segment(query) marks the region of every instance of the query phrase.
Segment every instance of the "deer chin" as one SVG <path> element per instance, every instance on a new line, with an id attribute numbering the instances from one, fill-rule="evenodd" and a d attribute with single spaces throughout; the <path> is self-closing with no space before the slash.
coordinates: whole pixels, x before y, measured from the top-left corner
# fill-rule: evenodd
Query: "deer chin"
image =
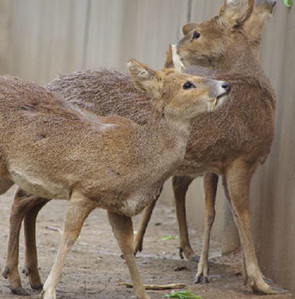
<path id="1" fill-rule="evenodd" d="M 216 107 L 218 103 L 218 98 L 214 98 L 211 102 L 210 104 L 210 108 L 209 112 L 212 112 Z"/>
<path id="2" fill-rule="evenodd" d="M 227 98 L 229 93 L 227 92 L 226 92 L 222 94 L 217 97 L 212 99 L 208 104 L 208 112 L 212 112 L 212 111 L 217 109 L 219 107 L 225 102 Z"/>
<path id="3" fill-rule="evenodd" d="M 218 99 L 216 98 L 214 98 L 207 103 L 207 108 L 208 112 L 212 112 L 216 107 L 218 103 Z"/>

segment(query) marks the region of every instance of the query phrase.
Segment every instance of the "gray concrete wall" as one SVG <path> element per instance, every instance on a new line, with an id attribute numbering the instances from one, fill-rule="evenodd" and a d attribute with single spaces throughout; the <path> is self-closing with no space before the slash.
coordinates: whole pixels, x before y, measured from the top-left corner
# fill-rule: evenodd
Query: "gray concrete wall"
<path id="1" fill-rule="evenodd" d="M 100 66 L 111 67 L 126 71 L 126 61 L 132 57 L 158 68 L 163 66 L 166 51 L 169 43 L 173 43 L 181 37 L 181 26 L 190 20 L 199 22 L 215 14 L 223 0 L 44 0 L 0 0 L 0 73 L 13 74 L 25 79 L 45 84 L 63 73 Z M 295 209 L 295 160 L 293 150 L 295 146 L 295 48 L 295 7 L 288 9 L 278 0 L 277 11 L 266 30 L 262 48 L 261 61 L 264 68 L 273 83 L 278 95 L 276 135 L 271 154 L 265 164 L 257 171 L 252 185 L 251 204 L 254 237 L 261 266 L 267 276 L 271 277 L 287 288 L 295 292 Z M 203 226 L 204 197 L 201 179 L 196 179 L 188 191 L 188 211 L 190 226 L 201 230 Z M 220 239 L 223 217 L 224 198 L 222 189 L 219 185 L 217 205 L 217 217 L 213 232 L 213 238 Z M 162 196 L 163 201 L 173 204 L 170 182 L 168 182 Z"/>

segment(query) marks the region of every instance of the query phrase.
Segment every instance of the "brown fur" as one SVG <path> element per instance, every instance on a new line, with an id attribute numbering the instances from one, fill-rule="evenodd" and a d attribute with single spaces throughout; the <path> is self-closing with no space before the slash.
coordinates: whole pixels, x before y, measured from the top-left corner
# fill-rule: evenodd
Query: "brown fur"
<path id="1" fill-rule="evenodd" d="M 273 12 L 273 9 L 276 3 L 274 0 L 257 0 L 256 5 L 252 14 L 249 19 L 245 23 L 242 29 L 244 34 L 247 38 L 250 47 L 255 57 L 258 58 L 261 38 L 263 29 L 267 21 Z M 176 192 L 177 186 L 173 186 L 175 191 L 176 207 L 182 211 L 184 211 L 184 214 L 177 211 L 180 233 L 180 252 L 184 254 L 188 259 L 197 259 L 193 251 L 186 236 L 188 236 L 184 203 L 185 193 L 178 196 L 179 192 Z M 214 69 L 193 65 L 186 68 L 186 72 L 214 77 L 216 75 Z M 183 27 L 184 34 L 192 30 L 197 28 L 198 24 L 188 24 Z M 213 222 L 206 218 L 205 223 L 205 231 L 210 232 L 209 226 L 211 227 Z M 186 179 L 180 176 L 178 182 L 182 181 L 184 191 L 188 188 Z M 206 200 L 207 202 L 207 193 L 209 194 L 208 198 L 212 198 L 211 195 L 214 191 L 210 191 L 208 187 L 205 187 L 205 192 Z M 142 242 L 143 236 L 137 236 L 140 245 Z M 217 180 L 213 179 L 213 177 L 216 175 L 212 174 L 212 179 L 207 181 L 216 181 L 217 186 Z M 208 240 L 209 236 L 205 233 L 204 240 Z M 203 251 L 208 249 L 208 245 L 203 248 Z M 141 223 L 141 226 L 146 226 L 146 223 Z M 215 185 L 211 188 L 216 189 Z M 244 5 L 248 2 L 244 1 Z M 166 63 L 169 63 L 168 59 Z M 245 50 L 250 50 L 246 48 Z"/>
<path id="2" fill-rule="evenodd" d="M 223 81 L 215 81 L 186 74 L 174 73 L 167 76 L 133 60 L 128 63 L 133 85 L 128 77 L 130 94 L 138 94 L 133 84 L 142 91 L 142 100 L 151 103 L 150 115 L 142 126 L 130 120 L 119 116 L 101 117 L 81 109 L 57 94 L 46 90 L 36 84 L 22 81 L 13 77 L 0 77 L 0 108 L 1 128 L 0 133 L 1 155 L 1 164 L 0 181 L 6 183 L 6 189 L 15 183 L 25 191 L 18 191 L 18 198 L 24 198 L 25 192 L 47 199 L 55 198 L 69 200 L 62 242 L 55 262 L 43 289 L 43 299 L 55 299 L 55 288 L 58 283 L 66 255 L 78 236 L 85 219 L 94 208 L 102 208 L 107 210 L 112 227 L 127 262 L 137 299 L 148 299 L 134 258 L 133 231 L 131 217 L 140 212 L 158 196 L 164 182 L 182 162 L 193 121 L 198 115 L 208 111 L 211 104 L 218 96 L 227 97 Z M 42 199 L 36 198 L 36 212 L 40 209 L 37 206 L 47 203 Z M 27 212 L 32 212 L 30 202 L 35 198 L 28 198 Z M 195 87 L 185 89 L 183 85 L 190 81 Z M 11 271 L 17 275 L 8 265 L 6 275 Z M 14 277 L 13 282 L 17 283 L 18 278 Z M 150 101 L 145 94 L 152 98 Z M 3 187 L 2 193 L 6 191 Z"/>
<path id="3" fill-rule="evenodd" d="M 266 24 L 272 15 L 276 2 L 275 0 L 256 0 L 255 7 L 254 5 L 253 11 L 249 18 L 245 22 L 243 29 L 244 33 L 247 37 L 252 50 L 257 58 L 258 57 L 260 48 L 262 33 Z M 190 32 L 198 27 L 199 23 L 189 23 L 184 25 L 182 29 L 184 36 Z M 240 1 L 237 12 L 244 7 L 247 3 L 247 1 Z M 223 7 L 220 9 L 222 10 L 225 8 Z"/>
<path id="4" fill-rule="evenodd" d="M 206 212 L 204 242 L 195 282 L 208 281 L 208 256 L 210 232 L 215 216 L 214 205 L 218 178 L 215 174 L 222 174 L 226 196 L 230 203 L 239 232 L 244 255 L 246 279 L 254 291 L 266 293 L 278 292 L 267 285 L 264 281 L 256 258 L 250 231 L 249 192 L 251 178 L 258 165 L 263 162 L 269 153 L 274 133 L 275 94 L 269 81 L 262 70 L 256 59 L 259 47 L 260 35 L 263 26 L 258 27 L 257 32 L 249 30 L 253 22 L 247 28 L 246 24 L 253 8 L 253 1 L 248 0 L 248 5 L 241 9 L 239 1 L 226 2 L 219 15 L 193 28 L 178 44 L 178 53 L 186 66 L 200 65 L 204 67 L 210 67 L 215 78 L 227 78 L 233 87 L 232 95 L 234 99 L 227 107 L 228 122 L 224 119 L 215 120 L 211 123 L 204 121 L 204 126 L 200 131 L 210 137 L 205 140 L 209 143 L 206 150 L 199 149 L 193 154 L 197 161 L 202 160 L 211 174 L 207 173 L 204 180 L 206 199 Z M 218 138 L 211 137 L 214 133 L 208 131 L 212 123 L 218 124 L 216 130 Z M 185 191 L 178 195 L 174 184 L 176 200 L 183 204 Z M 183 211 L 178 218 L 181 227 L 185 227 L 186 223 Z M 184 231 L 184 237 L 180 239 L 185 243 L 188 254 L 192 253 Z M 183 178 L 180 183 L 186 190 L 188 185 Z M 244 26 L 251 32 L 250 40 L 245 32 Z M 185 162 L 180 168 L 191 167 L 185 163 L 189 158 L 185 158 Z M 197 74 L 199 70 L 192 67 L 190 72 Z M 195 31 L 201 34 L 199 38 L 193 38 Z M 259 37 L 257 44 L 253 43 L 253 36 Z M 238 93 L 234 91 L 236 84 L 240 87 Z M 189 143 L 187 155 L 191 155 Z M 182 204 L 176 208 L 181 209 Z M 259 22 L 263 19 L 258 17 Z"/>
<path id="5" fill-rule="evenodd" d="M 217 68 L 219 77 L 225 71 L 224 77 L 229 78 L 233 85 L 233 96 L 228 106 L 206 116 L 200 117 L 197 123 L 195 123 L 184 163 L 175 174 L 198 176 L 208 171 L 215 171 L 223 174 L 232 162 L 239 158 L 243 159 L 248 164 L 257 163 L 264 160 L 268 153 L 273 136 L 273 116 L 275 97 L 269 82 L 254 58 L 249 59 L 253 61 L 248 67 L 248 54 L 257 56 L 262 31 L 268 15 L 272 12 L 272 5 L 268 5 L 271 1 L 257 0 L 259 2 L 249 20 L 245 22 L 244 29 L 239 28 L 238 33 L 234 33 L 235 39 L 231 39 L 232 33 L 225 28 L 213 30 L 210 34 L 204 50 L 206 57 L 215 56 L 219 43 L 225 42 L 220 33 L 232 46 L 227 55 L 244 55 L 241 61 L 247 61 L 246 66 L 237 61 L 224 61 L 217 66 L 214 62 L 215 69 L 204 68 L 207 74 L 215 75 Z M 133 93 L 131 82 L 128 76 L 117 72 L 104 70 L 82 72 L 66 75 L 49 84 L 49 88 L 64 95 L 69 101 L 101 115 L 118 114 L 134 120 L 138 123 L 145 124 L 150 114 L 150 106 L 141 92 Z M 184 203 L 185 191 L 191 180 L 187 177 L 179 178 L 177 202 Z M 152 210 L 152 207 L 146 214 L 144 223 L 136 237 L 136 250 L 141 249 L 143 234 Z M 192 258 L 194 254 L 187 239 L 180 245 L 187 258 Z M 254 36 L 258 37 L 255 42 L 251 42 L 251 38 L 247 39 L 247 32 L 255 32 Z M 27 242 L 28 250 L 34 252 L 35 243 Z M 216 18 L 202 24 L 204 28 L 208 24 L 217 24 Z M 25 235 L 29 237 L 30 231 L 34 230 L 35 224 L 27 228 Z M 14 205 L 20 209 L 22 203 L 16 198 Z M 15 265 L 15 257 L 8 260 L 7 265 Z M 195 49 L 191 49 L 187 56 L 194 57 Z M 181 239 L 188 232 L 186 227 L 180 235 Z M 182 224 L 187 225 L 183 213 L 179 213 L 182 217 Z M 172 55 L 167 61 L 166 67 L 171 66 Z M 213 46 L 214 51 L 209 52 L 213 40 L 217 45 Z M 214 184 L 215 180 L 208 179 L 208 185 Z M 252 75 L 253 68 L 258 71 L 257 76 Z M 212 192 L 207 188 L 209 194 L 206 198 L 212 198 Z M 241 42 L 238 52 L 233 48 Z M 31 265 L 28 260 L 25 266 L 30 269 Z M 36 265 L 37 256 L 31 258 Z M 196 72 L 194 65 L 189 71 Z M 36 276 L 29 274 L 30 281 Z M 243 67 L 247 73 L 238 71 Z M 19 281 L 15 286 L 21 286 Z M 196 73 L 200 73 L 199 66 Z M 184 210 L 182 206 L 177 209 Z M 219 69 L 223 64 L 223 70 Z M 209 67 L 206 62 L 205 67 Z M 34 273 L 39 271 L 34 269 Z"/>

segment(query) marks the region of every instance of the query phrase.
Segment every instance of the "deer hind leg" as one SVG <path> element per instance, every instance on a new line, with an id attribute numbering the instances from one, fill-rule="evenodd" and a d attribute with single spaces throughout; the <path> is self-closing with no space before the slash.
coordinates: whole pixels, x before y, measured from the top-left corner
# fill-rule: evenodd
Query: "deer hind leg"
<path id="1" fill-rule="evenodd" d="M 108 212 L 108 216 L 115 236 L 121 249 L 129 269 L 130 274 L 136 296 L 137 299 L 150 299 L 145 290 L 135 259 L 134 254 L 133 231 L 132 218 L 126 216 Z"/>
<path id="2" fill-rule="evenodd" d="M 224 182 L 226 194 L 231 206 L 235 222 L 238 228 L 244 255 L 246 272 L 247 272 L 248 281 L 253 291 L 266 294 L 271 293 L 278 293 L 285 292 L 284 290 L 272 288 L 264 282 L 263 276 L 259 267 L 258 264 L 252 239 L 251 232 L 249 205 L 249 191 L 251 178 L 254 171 L 254 166 L 244 161 L 239 160 L 233 162 L 231 166 L 226 171 Z"/>
<path id="3" fill-rule="evenodd" d="M 195 283 L 203 282 L 208 283 L 209 281 L 208 277 L 209 271 L 209 264 L 208 260 L 209 252 L 209 247 L 211 230 L 215 219 L 215 205 L 216 195 L 218 180 L 218 175 L 211 173 L 206 173 L 204 177 L 205 200 L 206 204 L 206 209 L 204 227 L 204 232 L 202 250 L 201 256 L 198 265 L 198 269 L 197 274 L 195 278 Z"/>
<path id="4" fill-rule="evenodd" d="M 183 259 L 183 253 L 187 260 L 199 261 L 199 257 L 195 255 L 195 254 L 190 244 L 189 239 L 187 223 L 186 214 L 186 208 L 185 203 L 186 193 L 190 184 L 195 179 L 190 177 L 184 176 L 174 177 L 173 178 L 172 182 L 174 194 L 176 207 L 176 212 L 179 228 L 180 241 L 179 252 L 180 257 Z"/>
<path id="5" fill-rule="evenodd" d="M 20 295 L 28 295 L 27 291 L 22 288 L 21 283 L 20 276 L 18 270 L 19 244 L 19 237 L 21 226 L 22 221 L 27 212 L 35 205 L 35 201 L 32 197 L 27 195 L 23 190 L 19 188 L 15 195 L 13 204 L 11 209 L 9 238 L 8 245 L 6 265 L 3 276 L 9 280 L 9 285 L 12 293 Z"/>
<path id="6" fill-rule="evenodd" d="M 14 182 L 9 179 L 8 179 L 4 177 L 0 177 L 0 195 L 4 194 L 7 191 L 12 187 L 13 184 L 14 186 Z M 1 176 L 1 171 L 0 174 Z"/>
<path id="7" fill-rule="evenodd" d="M 4 193 L 8 190 L 9 190 L 12 185 L 14 185 L 14 182 L 8 177 L 9 175 L 9 173 L 7 169 L 7 166 L 4 160 L 3 159 L 1 151 L 0 153 L 0 195 Z"/>
<path id="8" fill-rule="evenodd" d="M 141 252 L 143 248 L 143 241 L 146 230 L 147 227 L 151 217 L 153 210 L 160 195 L 160 192 L 159 194 L 155 200 L 149 205 L 144 209 L 140 224 L 134 239 L 135 248 L 134 251 L 135 256 L 139 250 L 140 253 Z"/>
<path id="9" fill-rule="evenodd" d="M 50 200 L 42 198 L 33 198 L 32 199 L 35 204 L 25 215 L 24 222 L 24 230 L 26 249 L 25 260 L 25 264 L 23 272 L 29 278 L 29 282 L 31 287 L 36 290 L 42 290 L 43 286 L 38 269 L 38 263 L 36 241 L 36 219 L 41 208 L 49 202 Z"/>
<path id="10" fill-rule="evenodd" d="M 80 233 L 83 224 L 85 220 L 89 214 L 96 206 L 94 202 L 90 201 L 83 197 L 75 194 L 73 194 L 68 204 L 64 227 L 64 232 L 60 246 L 56 257 L 55 262 L 45 283 L 43 288 L 42 297 L 44 299 L 56 299 L 56 293 L 55 289 L 60 279 L 61 273 L 65 260 L 66 256 L 70 249 L 74 244 Z"/>

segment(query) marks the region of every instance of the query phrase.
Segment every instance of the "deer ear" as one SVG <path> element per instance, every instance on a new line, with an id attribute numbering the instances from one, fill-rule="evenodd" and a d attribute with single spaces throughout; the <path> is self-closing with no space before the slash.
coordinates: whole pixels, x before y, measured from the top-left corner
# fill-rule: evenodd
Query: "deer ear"
<path id="1" fill-rule="evenodd" d="M 220 8 L 219 15 L 220 18 L 223 23 L 232 28 L 237 27 L 242 27 L 245 22 L 249 19 L 253 11 L 255 3 L 255 0 L 225 0 L 224 5 Z"/>
<path id="2" fill-rule="evenodd" d="M 166 59 L 164 67 L 167 68 L 174 68 L 173 58 L 172 55 L 173 55 L 172 50 L 172 46 L 170 43 L 168 51 L 166 53 Z"/>
<path id="3" fill-rule="evenodd" d="M 165 75 L 168 75 L 183 72 L 184 68 L 183 64 L 180 60 L 179 56 L 176 52 L 176 45 L 171 45 L 170 43 L 168 51 L 166 53 L 166 61 L 164 66 L 164 70 L 163 68 L 162 71 Z"/>
<path id="4" fill-rule="evenodd" d="M 189 23 L 187 24 L 182 27 L 182 31 L 184 35 L 185 35 L 197 27 L 199 25 L 196 23 Z"/>
<path id="5" fill-rule="evenodd" d="M 248 37 L 249 41 L 259 46 L 260 40 L 261 40 L 263 31 L 267 23 L 270 19 L 271 18 L 273 13 L 274 13 L 274 8 L 276 4 L 276 0 L 267 0 L 269 1 L 261 0 L 256 0 L 255 3 L 255 7 L 251 16 L 247 22 L 245 24 L 243 28 L 246 36 Z"/>
<path id="6" fill-rule="evenodd" d="M 134 84 L 136 88 L 145 92 L 151 97 L 155 99 L 158 99 L 162 97 L 162 78 L 159 72 L 156 71 L 150 68 L 150 67 L 139 62 L 134 59 L 129 60 L 129 61 L 127 65 Z"/>
<path id="7" fill-rule="evenodd" d="M 169 46 L 169 49 L 166 54 L 166 59 L 165 66 L 163 66 L 167 69 L 173 69 L 175 73 L 181 73 L 183 72 L 185 68 L 181 60 L 179 55 L 177 53 L 177 46 L 174 44 Z"/>

